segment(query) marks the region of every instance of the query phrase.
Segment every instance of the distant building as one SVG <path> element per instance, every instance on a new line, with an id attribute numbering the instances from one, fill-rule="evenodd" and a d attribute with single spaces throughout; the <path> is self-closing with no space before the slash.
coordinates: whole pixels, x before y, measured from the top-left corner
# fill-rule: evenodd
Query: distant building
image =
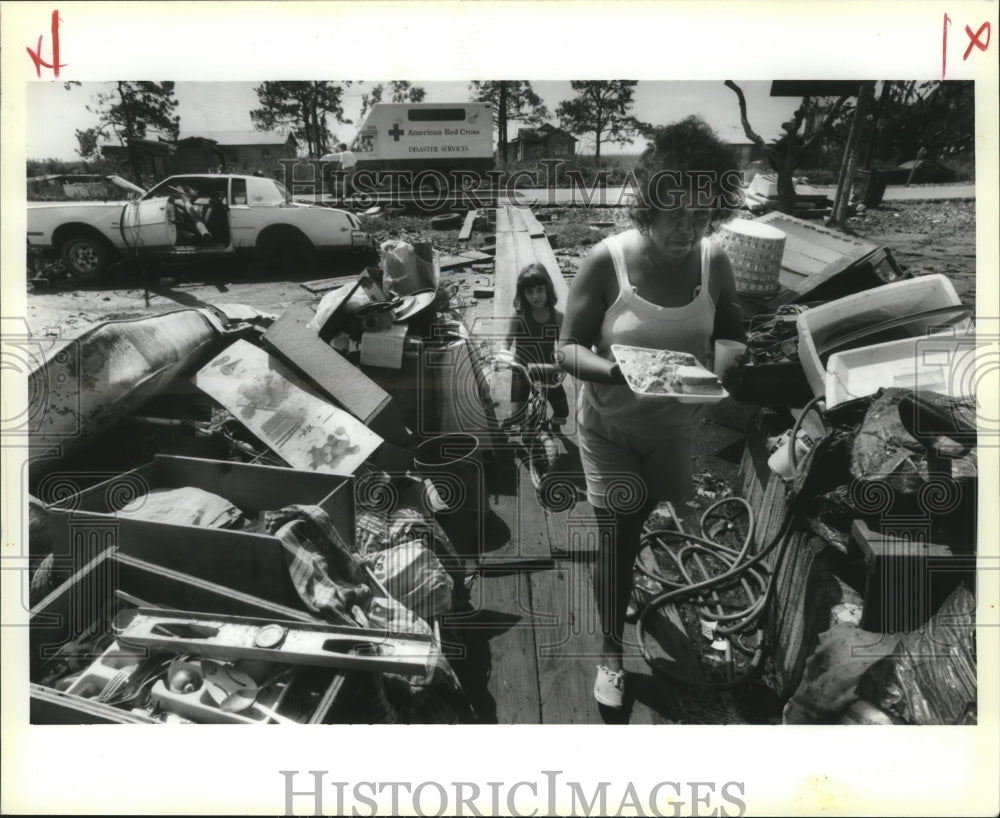
<path id="1" fill-rule="evenodd" d="M 284 158 L 297 158 L 298 144 L 293 134 L 263 131 L 201 131 L 187 135 L 186 139 L 198 138 L 214 142 L 224 157 L 223 170 L 234 173 L 253 173 L 259 170 L 271 175 L 278 166 L 278 160 Z"/>
<path id="2" fill-rule="evenodd" d="M 731 138 L 726 144 L 736 153 L 740 167 L 744 167 L 753 162 L 763 159 L 764 155 L 763 151 L 758 144 L 747 138 L 743 137 Z"/>
<path id="3" fill-rule="evenodd" d="M 192 173 L 204 173 L 219 170 L 227 170 L 227 157 L 224 149 L 219 146 L 214 140 L 200 136 L 192 136 L 181 139 L 176 142 L 176 148 L 171 167 L 171 174 Z"/>
<path id="4" fill-rule="evenodd" d="M 148 187 L 169 175 L 184 173 L 201 173 L 222 172 L 251 174 L 260 171 L 270 176 L 279 168 L 278 159 L 297 157 L 298 144 L 293 135 L 270 132 L 252 132 L 232 131 L 191 134 L 175 141 L 163 138 L 129 139 L 124 146 L 109 145 L 102 148 L 103 156 L 117 164 L 123 175 L 136 180 L 141 186 Z"/>
<path id="5" fill-rule="evenodd" d="M 533 129 L 520 127 L 517 137 L 509 142 L 509 148 L 513 149 L 514 158 L 519 161 L 549 158 L 571 158 L 575 155 L 577 139 L 562 129 L 547 123 Z"/>
<path id="6" fill-rule="evenodd" d="M 141 187 L 150 187 L 156 182 L 171 174 L 176 147 L 174 143 L 157 139 L 145 139 L 131 138 L 126 140 L 126 145 L 107 145 L 100 148 L 104 158 L 114 163 L 122 176 L 132 180 Z"/>

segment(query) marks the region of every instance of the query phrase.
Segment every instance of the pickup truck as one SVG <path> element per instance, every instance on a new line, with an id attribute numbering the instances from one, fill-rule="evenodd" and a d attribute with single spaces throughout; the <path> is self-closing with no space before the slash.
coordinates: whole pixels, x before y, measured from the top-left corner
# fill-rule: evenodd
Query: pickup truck
<path id="1" fill-rule="evenodd" d="M 124 258 L 212 258 L 246 256 L 272 263 L 278 271 L 290 273 L 310 268 L 318 256 L 341 251 L 371 252 L 375 244 L 352 213 L 324 206 L 293 202 L 286 188 L 273 178 L 223 174 L 188 174 L 169 177 L 146 192 L 117 177 L 106 177 L 121 192 L 118 200 L 90 201 L 28 201 L 27 238 L 29 246 L 49 255 L 57 254 L 70 274 L 79 280 L 92 281 L 102 278 L 114 263 Z"/>

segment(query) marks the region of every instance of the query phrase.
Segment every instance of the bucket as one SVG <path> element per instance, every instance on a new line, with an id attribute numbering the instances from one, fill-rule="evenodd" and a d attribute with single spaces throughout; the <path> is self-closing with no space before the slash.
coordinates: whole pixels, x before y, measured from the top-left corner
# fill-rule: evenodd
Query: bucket
<path id="1" fill-rule="evenodd" d="M 414 458 L 414 464 L 418 473 L 430 482 L 426 504 L 435 514 L 458 553 L 464 555 L 478 555 L 485 529 L 485 514 L 487 507 L 484 468 L 479 456 L 480 443 L 473 434 L 457 432 L 440 435 L 429 439 L 418 446 Z"/>
<path id="2" fill-rule="evenodd" d="M 772 226 L 753 220 L 737 219 L 723 225 L 718 231 L 718 240 L 726 252 L 733 266 L 737 290 L 740 294 L 767 296 L 776 294 L 779 289 L 779 278 L 786 237 L 784 232 Z"/>

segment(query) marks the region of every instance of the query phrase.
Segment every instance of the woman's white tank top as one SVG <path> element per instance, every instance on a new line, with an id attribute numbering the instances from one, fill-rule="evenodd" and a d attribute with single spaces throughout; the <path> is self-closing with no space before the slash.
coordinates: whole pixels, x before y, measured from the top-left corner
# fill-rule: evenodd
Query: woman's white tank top
<path id="1" fill-rule="evenodd" d="M 595 352 L 609 360 L 613 359 L 611 344 L 619 344 L 686 352 L 694 355 L 704 366 L 708 363 L 715 320 L 715 305 L 708 290 L 711 242 L 707 237 L 701 240 L 701 282 L 690 302 L 680 307 L 662 307 L 640 297 L 630 283 L 623 250 L 623 233 L 604 239 L 612 258 L 620 292 L 605 314 Z M 673 400 L 639 402 L 628 386 L 586 382 L 580 397 L 603 416 L 641 437 L 656 438 L 668 435 L 671 427 L 688 425 L 699 417 L 704 406 L 700 404 L 686 404 Z"/>

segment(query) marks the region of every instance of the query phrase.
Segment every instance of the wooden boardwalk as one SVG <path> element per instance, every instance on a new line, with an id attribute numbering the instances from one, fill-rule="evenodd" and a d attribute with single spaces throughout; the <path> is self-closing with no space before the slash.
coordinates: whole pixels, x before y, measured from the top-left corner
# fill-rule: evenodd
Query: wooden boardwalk
<path id="1" fill-rule="evenodd" d="M 630 704 L 621 715 L 601 710 L 591 695 L 601 643 L 601 628 L 593 591 L 592 566 L 597 547 L 597 524 L 585 498 L 575 442 L 575 385 L 566 379 L 571 409 L 560 472 L 567 475 L 566 490 L 579 496 L 559 512 L 544 509 L 537 500 L 517 437 L 494 446 L 494 461 L 486 466 L 490 505 L 483 534 L 481 566 L 472 587 L 473 613 L 445 616 L 443 634 L 461 656 L 452 659 L 481 722 L 525 724 L 669 723 L 667 707 L 673 695 L 650 671 L 640 653 L 630 626 L 625 638 L 632 643 L 625 656 Z M 496 298 L 470 307 L 464 317 L 471 328 L 499 325 L 508 314 L 517 269 L 532 260 L 528 255 L 532 243 L 548 239 L 535 236 L 538 222 L 511 207 L 498 209 Z M 550 270 L 564 301 L 567 287 L 556 266 Z M 503 398 L 506 385 L 493 391 L 494 398 Z M 496 415 L 505 417 L 508 407 L 501 402 Z M 543 250 L 540 260 L 548 267 L 556 260 L 546 258 Z"/>

